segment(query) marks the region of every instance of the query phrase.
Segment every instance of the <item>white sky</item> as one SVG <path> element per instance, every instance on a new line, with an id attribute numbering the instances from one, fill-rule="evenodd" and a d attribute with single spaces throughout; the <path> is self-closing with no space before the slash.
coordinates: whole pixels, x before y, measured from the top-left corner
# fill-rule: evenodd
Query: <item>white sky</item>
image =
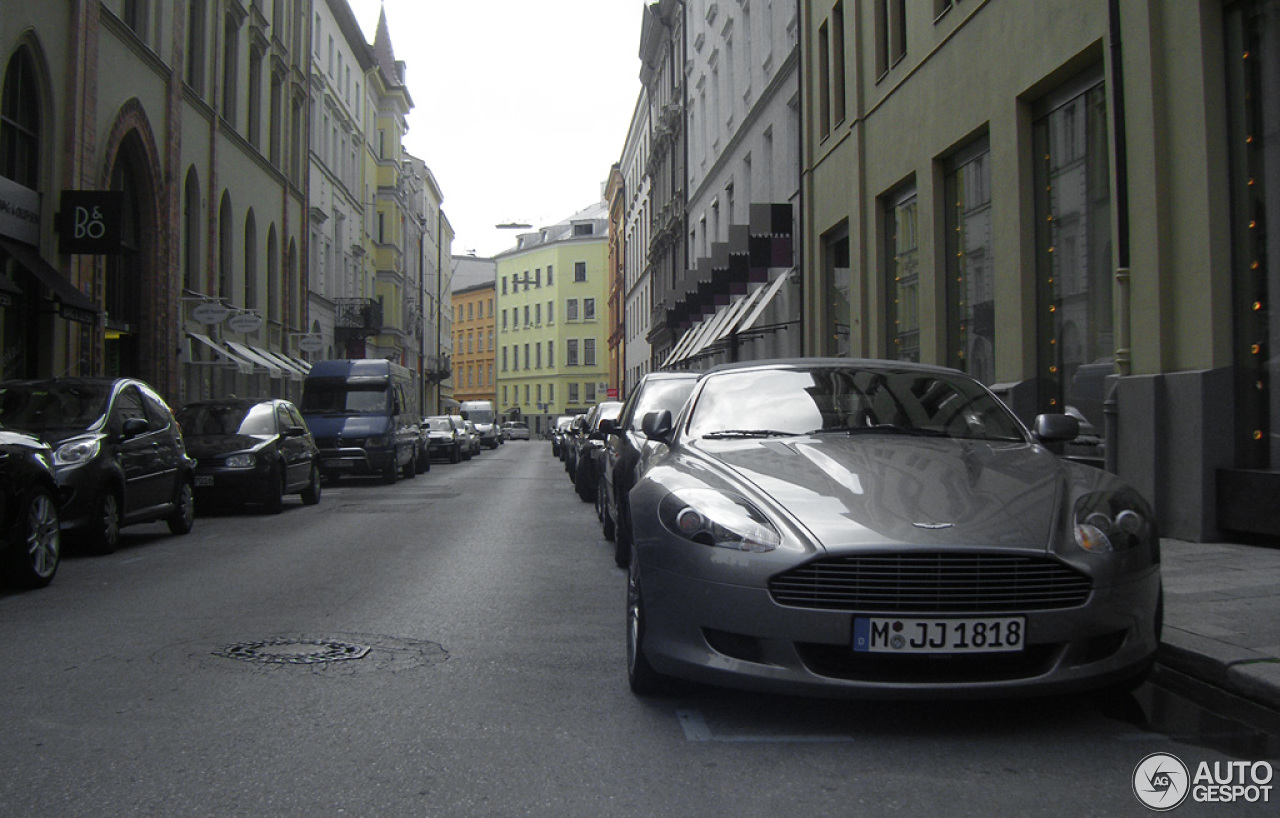
<path id="1" fill-rule="evenodd" d="M 514 246 L 519 231 L 495 229 L 498 223 L 521 222 L 537 227 L 555 223 L 600 200 L 611 166 L 619 160 L 640 89 L 638 49 L 644 0 L 348 0 L 369 42 L 373 42 L 380 8 L 385 8 L 395 56 L 406 64 L 406 83 L 414 104 L 404 145 L 430 167 L 444 194 L 444 210 L 456 233 L 452 254 L 491 256 Z"/>

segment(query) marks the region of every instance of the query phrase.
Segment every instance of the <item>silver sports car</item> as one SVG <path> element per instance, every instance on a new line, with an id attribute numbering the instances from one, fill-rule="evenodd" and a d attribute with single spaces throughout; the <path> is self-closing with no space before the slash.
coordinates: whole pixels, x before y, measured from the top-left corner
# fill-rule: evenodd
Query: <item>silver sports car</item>
<path id="1" fill-rule="evenodd" d="M 1041 415 L 1030 433 L 990 391 L 961 372 L 922 365 L 842 359 L 802 359 L 720 367 L 702 377 L 678 418 L 662 411 L 645 416 L 643 431 L 656 445 L 631 495 L 633 547 L 627 586 L 627 656 L 630 687 L 641 695 L 661 688 L 667 676 L 782 693 L 867 697 L 995 697 L 1129 685 L 1144 677 L 1155 657 L 1162 617 L 1158 538 L 1151 508 L 1137 492 L 1110 473 L 1059 458 L 1042 444 L 1074 438 L 1078 423 L 1067 415 Z"/>

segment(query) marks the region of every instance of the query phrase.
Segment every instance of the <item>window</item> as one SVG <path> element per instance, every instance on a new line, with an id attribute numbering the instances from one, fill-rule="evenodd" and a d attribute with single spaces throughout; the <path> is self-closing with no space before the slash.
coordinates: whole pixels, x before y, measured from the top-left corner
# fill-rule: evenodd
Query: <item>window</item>
<path id="1" fill-rule="evenodd" d="M 507 277 L 503 276 L 501 279 L 501 294 L 505 295 L 508 294 L 507 281 Z"/>
<path id="2" fill-rule="evenodd" d="M 224 21 L 223 62 L 223 95 L 221 112 L 223 119 L 234 127 L 236 120 L 236 98 L 239 27 L 233 14 L 227 14 Z"/>
<path id="3" fill-rule="evenodd" d="M 583 339 L 583 366 L 596 366 L 596 340 L 592 338 Z"/>
<path id="4" fill-rule="evenodd" d="M 1113 370 L 1112 282 L 1109 143 L 1107 128 L 1106 95 L 1099 67 L 1086 81 L 1080 81 L 1044 102 L 1032 130 L 1035 165 L 1035 223 L 1037 227 L 1037 355 L 1040 411 L 1061 412 L 1071 405 L 1092 424 L 1103 429 L 1101 379 Z"/>
<path id="5" fill-rule="evenodd" d="M 588 382 L 584 385 L 585 401 L 589 404 L 596 402 L 596 384 L 593 380 L 592 382 Z"/>
<path id="6" fill-rule="evenodd" d="M 566 305 L 566 320 L 571 321 L 578 321 L 578 299 L 568 299 Z"/>
<path id="7" fill-rule="evenodd" d="M 528 327 L 531 323 L 530 318 L 530 305 L 524 305 L 523 310 L 524 326 Z"/>
<path id="8" fill-rule="evenodd" d="M 201 227 L 202 221 L 200 217 L 201 203 L 200 188 L 195 166 L 189 169 L 186 179 L 184 195 L 183 233 L 184 268 L 184 290 L 195 292 L 203 292 L 200 270 Z"/>
<path id="9" fill-rule="evenodd" d="M 526 343 L 524 346 L 524 369 L 529 371 L 530 367 L 530 344 Z"/>
<path id="10" fill-rule="evenodd" d="M 532 279 L 528 270 L 523 273 L 522 279 L 523 289 L 522 291 L 527 292 L 530 286 Z"/>
<path id="11" fill-rule="evenodd" d="M 992 248 L 992 211 L 990 189 L 990 153 L 987 139 L 983 140 L 949 160 L 944 184 L 946 252 L 947 320 L 948 365 L 961 370 L 988 385 L 995 382 L 995 341 L 994 268 Z"/>
<path id="12" fill-rule="evenodd" d="M 587 281 L 587 266 L 586 262 L 575 262 L 574 277 L 574 282 L 583 282 Z"/>
<path id="13" fill-rule="evenodd" d="M 253 309 L 257 307 L 257 292 L 258 288 L 257 275 L 257 239 L 255 214 L 251 208 L 246 217 L 244 240 L 244 289 L 243 306 L 248 309 Z"/>
<path id="14" fill-rule="evenodd" d="M 547 322 L 550 324 L 554 323 L 554 301 L 547 301 Z"/>
<path id="15" fill-rule="evenodd" d="M 501 349 L 501 367 L 502 371 L 508 371 L 508 347 L 504 346 Z"/>
<path id="16" fill-rule="evenodd" d="M 524 404 L 526 405 L 530 404 L 530 388 L 529 384 L 525 384 L 523 388 L 524 392 Z"/>
<path id="17" fill-rule="evenodd" d="M 595 298 L 583 298 L 583 320 L 595 320 Z"/>
<path id="18" fill-rule="evenodd" d="M 553 267 L 550 265 L 548 265 L 547 270 L 547 283 L 549 286 L 553 284 Z"/>
<path id="19" fill-rule="evenodd" d="M 825 329 L 823 336 L 824 354 L 843 357 L 851 354 L 850 324 L 851 314 L 850 296 L 852 283 L 848 229 L 846 224 L 824 237 L 822 244 L 823 296 L 823 318 Z"/>
<path id="20" fill-rule="evenodd" d="M 555 362 L 554 347 L 554 341 L 547 341 L 547 353 L 548 365 L 554 368 L 556 366 Z"/>
<path id="21" fill-rule="evenodd" d="M 205 16 L 205 0 L 190 0 L 187 23 L 187 42 L 185 76 L 186 84 L 199 96 L 203 96 L 204 78 Z"/>
<path id="22" fill-rule="evenodd" d="M 505 309 L 501 311 L 501 328 L 504 332 L 508 329 L 508 311 Z"/>
<path id="23" fill-rule="evenodd" d="M 567 342 L 567 355 L 566 366 L 578 366 L 578 339 L 569 339 Z"/>
<path id="24" fill-rule="evenodd" d="M 492 352 L 494 349 L 494 332 L 491 328 L 488 332 L 488 340 L 487 351 Z"/>
<path id="25" fill-rule="evenodd" d="M 830 133 L 831 125 L 831 99 L 829 66 L 830 62 L 830 46 L 829 21 L 823 21 L 819 27 L 818 38 L 818 84 L 819 134 L 823 137 Z"/>
<path id="26" fill-rule="evenodd" d="M 534 304 L 534 321 L 535 325 L 541 325 L 542 318 L 541 315 L 541 304 Z"/>
<path id="27" fill-rule="evenodd" d="M 579 403 L 579 383 L 568 383 L 568 394 L 567 403 L 571 404 L 575 404 Z"/>
<path id="28" fill-rule="evenodd" d="M 535 271 L 534 281 L 535 283 L 535 288 L 540 288 L 542 283 L 541 280 L 541 268 L 536 268 Z"/>
<path id="29" fill-rule="evenodd" d="M 474 320 L 474 302 L 469 302 L 467 305 L 467 320 Z"/>
<path id="30" fill-rule="evenodd" d="M 893 360 L 920 361 L 920 336 L 918 308 L 919 291 L 918 204 L 914 186 L 909 186 L 885 200 L 885 268 L 884 273 L 886 306 L 887 350 L 886 357 Z"/>
<path id="31" fill-rule="evenodd" d="M 542 369 L 542 344 L 538 342 L 535 346 L 535 368 Z"/>
<path id="32" fill-rule="evenodd" d="M 840 123 L 845 119 L 846 111 L 845 88 L 845 52 L 843 2 L 836 3 L 832 10 L 831 21 L 831 60 L 830 67 L 831 77 L 830 88 L 833 118 L 833 123 Z"/>

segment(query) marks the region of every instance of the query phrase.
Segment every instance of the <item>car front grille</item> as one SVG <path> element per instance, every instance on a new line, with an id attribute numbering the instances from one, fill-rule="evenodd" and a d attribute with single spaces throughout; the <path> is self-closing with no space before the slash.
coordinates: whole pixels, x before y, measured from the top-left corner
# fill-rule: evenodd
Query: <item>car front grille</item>
<path id="1" fill-rule="evenodd" d="M 856 555 L 814 560 L 770 579 L 769 590 L 776 604 L 790 607 L 857 612 L 965 614 L 975 612 L 988 613 L 1062 609 L 1082 605 L 1093 590 L 1090 577 L 1056 560 L 1045 557 L 983 553 L 920 552 L 916 553 Z"/>

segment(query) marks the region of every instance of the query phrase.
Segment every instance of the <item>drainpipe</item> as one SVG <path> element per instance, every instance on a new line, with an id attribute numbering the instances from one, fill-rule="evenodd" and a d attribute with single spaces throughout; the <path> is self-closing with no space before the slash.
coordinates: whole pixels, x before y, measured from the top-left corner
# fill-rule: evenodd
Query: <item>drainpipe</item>
<path id="1" fill-rule="evenodd" d="M 1110 81 L 1114 131 L 1113 147 L 1116 199 L 1116 214 L 1117 266 L 1115 273 L 1115 376 L 1108 378 L 1109 386 L 1104 405 L 1104 467 L 1113 474 L 1118 469 L 1118 400 L 1117 395 L 1119 379 L 1128 376 L 1131 370 L 1130 307 L 1130 239 L 1127 173 L 1127 144 L 1124 95 L 1120 0 L 1108 0 L 1109 20 L 1109 45 L 1111 61 Z"/>

